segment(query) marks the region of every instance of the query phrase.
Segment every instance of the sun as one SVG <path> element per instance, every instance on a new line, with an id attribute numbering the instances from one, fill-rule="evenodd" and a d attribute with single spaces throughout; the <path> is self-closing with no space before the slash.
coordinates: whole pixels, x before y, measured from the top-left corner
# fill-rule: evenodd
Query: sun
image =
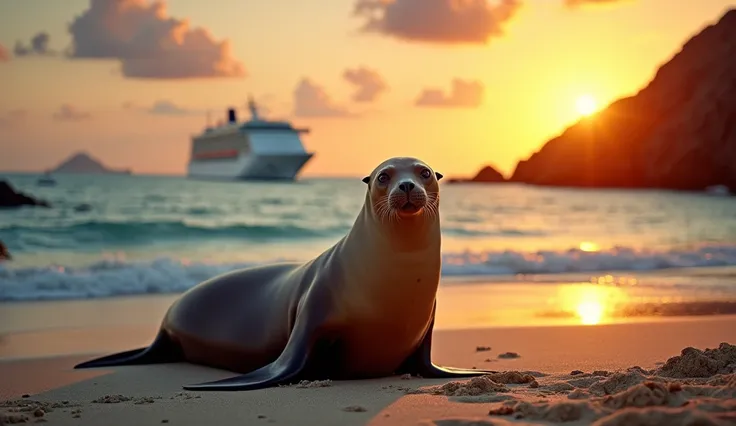
<path id="1" fill-rule="evenodd" d="M 576 313 L 580 319 L 581 323 L 585 325 L 592 325 L 599 324 L 604 314 L 605 309 L 602 303 L 595 300 L 586 300 L 588 301 L 583 301 L 576 306 Z"/>
<path id="2" fill-rule="evenodd" d="M 578 97 L 576 101 L 576 108 L 578 112 L 582 115 L 587 116 L 591 115 L 596 112 L 597 108 L 597 104 L 594 98 L 590 94 L 586 94 Z"/>

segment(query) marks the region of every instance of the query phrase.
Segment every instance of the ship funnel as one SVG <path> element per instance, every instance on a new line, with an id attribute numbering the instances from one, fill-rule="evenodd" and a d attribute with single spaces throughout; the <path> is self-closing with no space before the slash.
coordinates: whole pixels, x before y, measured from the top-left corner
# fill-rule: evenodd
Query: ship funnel
<path id="1" fill-rule="evenodd" d="M 236 123 L 237 121 L 236 114 L 236 110 L 233 108 L 229 108 L 228 111 L 228 122 L 231 123 Z"/>

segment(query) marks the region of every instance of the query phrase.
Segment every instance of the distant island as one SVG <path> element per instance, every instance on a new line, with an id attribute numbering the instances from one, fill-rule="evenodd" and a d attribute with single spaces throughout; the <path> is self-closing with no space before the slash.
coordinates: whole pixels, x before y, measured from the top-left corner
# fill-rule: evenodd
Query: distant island
<path id="1" fill-rule="evenodd" d="M 124 174 L 128 175 L 132 172 L 128 169 L 117 170 L 108 168 L 99 161 L 88 154 L 83 152 L 80 152 L 73 155 L 53 169 L 49 170 L 50 173 L 69 173 L 92 174 Z"/>
<path id="2" fill-rule="evenodd" d="M 484 166 L 476 175 L 471 178 L 461 178 L 455 177 L 448 179 L 448 183 L 474 183 L 472 182 L 481 183 L 502 183 L 507 182 L 507 179 L 499 172 L 491 166 Z"/>
<path id="3" fill-rule="evenodd" d="M 601 111 L 570 126 L 559 136 L 546 142 L 539 151 L 518 163 L 509 181 L 537 185 L 606 188 L 649 188 L 702 191 L 709 187 L 724 186 L 734 191 L 736 185 L 736 67 L 736 9 L 729 9 L 716 24 L 710 25 L 688 40 L 679 52 L 659 68 L 651 82 L 635 95 L 617 100 Z"/>

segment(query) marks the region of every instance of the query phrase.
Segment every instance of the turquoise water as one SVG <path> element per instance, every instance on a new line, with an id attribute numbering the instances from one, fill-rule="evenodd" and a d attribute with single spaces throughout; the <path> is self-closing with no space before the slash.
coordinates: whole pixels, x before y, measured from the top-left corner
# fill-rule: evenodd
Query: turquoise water
<path id="1" fill-rule="evenodd" d="M 35 175 L 2 175 L 17 189 L 52 202 L 53 209 L 31 208 L 0 211 L 0 239 L 7 245 L 15 260 L 0 265 L 0 300 L 28 300 L 84 298 L 133 294 L 178 292 L 216 274 L 239 267 L 280 260 L 307 260 L 332 244 L 349 230 L 364 201 L 365 185 L 358 179 L 306 179 L 293 183 L 209 182 L 176 177 L 120 176 L 58 176 L 56 187 L 37 187 Z M 443 234 L 443 277 L 494 277 L 519 274 L 601 273 L 607 271 L 643 271 L 682 267 L 736 265 L 736 197 L 716 197 L 703 194 L 654 191 L 590 190 L 533 187 L 513 184 L 505 185 L 441 185 L 441 215 Z"/>

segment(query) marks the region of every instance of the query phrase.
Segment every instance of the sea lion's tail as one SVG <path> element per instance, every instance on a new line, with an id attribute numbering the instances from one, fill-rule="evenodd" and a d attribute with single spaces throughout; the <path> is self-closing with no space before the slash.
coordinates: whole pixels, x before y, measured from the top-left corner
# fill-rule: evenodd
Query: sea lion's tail
<path id="1" fill-rule="evenodd" d="M 75 369 L 131 365 L 170 363 L 181 361 L 184 359 L 183 353 L 180 347 L 174 342 L 170 338 L 167 333 L 161 330 L 156 337 L 150 346 L 117 353 L 98 358 L 75 365 Z"/>

